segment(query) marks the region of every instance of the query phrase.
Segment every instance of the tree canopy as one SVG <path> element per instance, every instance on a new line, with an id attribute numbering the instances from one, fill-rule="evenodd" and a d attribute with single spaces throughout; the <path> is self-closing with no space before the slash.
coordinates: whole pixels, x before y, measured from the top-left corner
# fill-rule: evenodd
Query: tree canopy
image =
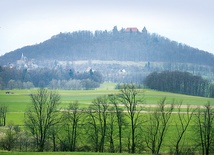
<path id="1" fill-rule="evenodd" d="M 199 96 L 212 97 L 212 91 L 213 86 L 209 81 L 204 79 L 200 76 L 197 76 L 187 72 L 175 71 L 163 71 L 165 72 L 157 73 L 159 72 L 154 72 L 150 74 L 145 78 L 144 83 L 147 87 L 153 89 L 161 91 L 165 91 L 169 92 L 185 94 L 190 95 Z"/>

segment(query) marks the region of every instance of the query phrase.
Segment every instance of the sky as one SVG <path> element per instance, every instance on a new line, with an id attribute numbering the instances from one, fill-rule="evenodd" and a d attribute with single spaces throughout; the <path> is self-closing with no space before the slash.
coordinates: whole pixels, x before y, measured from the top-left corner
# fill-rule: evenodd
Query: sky
<path id="1" fill-rule="evenodd" d="M 130 27 L 136 27 L 141 31 L 145 26 L 149 33 L 155 33 L 173 40 L 214 54 L 214 0 L 0 0 L 0 56 L 19 48 L 29 45 L 37 44 L 42 42 L 61 32 L 71 32 L 81 30 L 88 30 L 92 31 L 99 30 L 112 30 L 115 25 L 118 29 Z"/>

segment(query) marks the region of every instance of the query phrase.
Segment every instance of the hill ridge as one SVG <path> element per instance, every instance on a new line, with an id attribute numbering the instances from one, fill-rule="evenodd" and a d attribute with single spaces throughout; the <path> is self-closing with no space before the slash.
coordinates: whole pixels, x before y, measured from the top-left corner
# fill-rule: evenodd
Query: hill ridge
<path id="1" fill-rule="evenodd" d="M 104 60 L 127 61 L 133 61 L 138 62 L 142 61 L 153 62 L 185 63 L 201 65 L 214 66 L 214 55 L 205 51 L 194 48 L 171 40 L 167 38 L 154 33 L 148 33 L 145 26 L 142 31 L 132 31 L 129 27 L 129 31 L 126 29 L 117 30 L 116 26 L 110 31 L 104 31 L 98 30 L 94 32 L 83 30 L 85 31 L 77 31 L 65 33 L 60 33 L 41 43 L 35 45 L 27 46 L 18 49 L 8 53 L 0 57 L 0 65 L 5 65 L 13 63 L 20 59 L 22 53 L 28 58 L 37 61 L 44 61 L 48 60 L 53 61 L 57 60 L 62 61 L 89 60 Z"/>

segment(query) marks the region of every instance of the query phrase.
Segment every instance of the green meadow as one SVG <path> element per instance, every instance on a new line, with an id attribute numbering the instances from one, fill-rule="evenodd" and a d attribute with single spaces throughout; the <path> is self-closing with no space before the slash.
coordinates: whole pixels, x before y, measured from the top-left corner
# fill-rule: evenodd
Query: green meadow
<path id="1" fill-rule="evenodd" d="M 7 116 L 6 120 L 6 124 L 20 125 L 20 126 L 24 125 L 24 114 L 27 108 L 31 105 L 31 101 L 30 94 L 37 92 L 37 89 L 31 89 L 33 90 L 0 90 L 0 105 L 6 105 L 8 108 Z M 177 94 L 146 89 L 142 89 L 140 94 L 144 99 L 143 105 L 145 106 L 144 110 L 149 110 L 153 109 L 156 104 L 162 99 L 166 96 L 166 102 L 171 104 L 173 100 L 175 100 L 175 104 L 181 101 L 183 102 L 183 105 L 192 105 L 195 107 L 205 105 L 209 100 L 212 105 L 214 105 L 214 101 L 212 98 L 208 98 L 192 96 L 187 95 Z M 101 87 L 95 90 L 56 90 L 58 94 L 60 94 L 61 98 L 60 103 L 61 101 L 61 108 L 66 108 L 70 102 L 78 101 L 81 107 L 87 108 L 92 102 L 94 98 L 101 96 L 111 94 L 116 94 L 121 92 L 114 89 L 116 84 L 110 83 L 103 83 Z M 171 122 L 170 126 L 169 131 L 166 136 L 167 141 L 165 142 L 165 146 L 163 147 L 162 152 L 169 152 L 169 147 L 173 141 L 176 136 L 176 130 L 175 122 Z M 45 152 L 43 153 L 33 152 L 29 154 L 42 155 L 71 155 L 69 154 L 78 155 L 82 155 L 86 154 L 91 155 L 109 155 L 112 153 L 99 153 L 89 152 L 85 153 L 81 152 Z M 30 152 L 8 152 L 0 152 L 1 155 L 26 155 Z M 186 138 L 187 138 L 190 146 L 194 142 L 191 140 L 193 135 L 189 133 Z M 177 115 L 173 115 L 173 120 L 177 120 Z M 11 92 L 10 94 L 6 94 L 7 91 Z M 185 106 L 184 106 L 182 110 L 185 111 Z M 190 123 L 190 128 L 192 128 L 191 125 Z M 118 153 L 113 153 L 116 155 Z M 146 116 L 148 115 L 143 115 Z"/>
<path id="2" fill-rule="evenodd" d="M 23 125 L 24 119 L 24 113 L 31 103 L 30 94 L 34 93 L 38 90 L 34 89 L 31 89 L 33 90 L 9 90 L 11 92 L 10 94 L 6 94 L 6 90 L 0 90 L 0 105 L 6 105 L 8 108 L 6 123 L 11 123 L 17 125 Z M 114 89 L 115 85 L 116 84 L 110 83 L 105 83 L 101 85 L 101 87 L 95 90 L 55 90 L 60 94 L 61 98 L 61 106 L 62 108 L 66 108 L 69 103 L 76 101 L 78 101 L 81 106 L 84 107 L 88 107 L 88 105 L 92 103 L 92 100 L 99 96 L 100 96 L 119 93 L 120 91 Z M 158 103 L 158 101 L 165 97 L 167 98 L 167 102 L 170 103 L 174 100 L 179 102 L 182 101 L 184 106 L 185 105 L 196 105 L 194 106 L 202 105 L 206 104 L 209 100 L 214 106 L 214 100 L 210 98 L 208 98 L 192 96 L 177 94 L 165 92 L 156 91 L 147 89 L 142 89 L 142 95 L 144 98 L 144 104 L 148 106 L 153 105 Z"/>

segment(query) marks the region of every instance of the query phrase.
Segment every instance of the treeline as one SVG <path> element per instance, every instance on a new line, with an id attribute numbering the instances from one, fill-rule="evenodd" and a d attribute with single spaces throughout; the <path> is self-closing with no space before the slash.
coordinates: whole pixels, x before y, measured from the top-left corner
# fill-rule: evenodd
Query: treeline
<path id="1" fill-rule="evenodd" d="M 61 33 L 52 37 L 52 38 L 39 44 L 31 46 L 27 46 L 6 54 L 0 58 L 0 65 L 4 65 L 15 62 L 20 59 L 22 52 L 29 60 L 34 59 L 34 60 L 43 62 L 45 64 L 49 60 L 62 60 L 66 61 L 83 60 L 105 60 L 128 61 L 139 61 L 162 62 L 170 62 L 189 63 L 202 65 L 213 66 L 214 64 L 214 56 L 207 52 L 176 42 L 164 37 L 157 34 L 150 34 L 144 26 L 144 30 L 137 30 L 135 33 L 131 30 L 127 31 L 127 30 L 123 28 L 119 30 L 116 26 L 110 31 L 106 31 L 96 30 L 95 32 L 87 31 L 80 31 L 65 33 Z"/>
<path id="2" fill-rule="evenodd" d="M 28 89 L 36 87 L 45 87 L 53 89 L 93 89 L 99 87 L 102 82 L 103 82 L 103 78 L 100 72 L 94 71 L 91 68 L 89 71 L 81 72 L 75 72 L 75 70 L 71 69 L 55 68 L 51 69 L 47 68 L 40 68 L 32 70 L 23 69 L 19 69 L 6 67 L 1 67 L 0 65 L 0 89 Z"/>
<path id="3" fill-rule="evenodd" d="M 190 95 L 208 97 L 214 97 L 214 85 L 207 80 L 203 79 L 201 76 L 197 76 L 187 72 L 175 71 L 163 71 L 165 72 L 157 73 L 159 72 L 154 72 L 150 74 L 145 78 L 144 83 L 147 87 L 153 89 L 157 90 L 162 91 L 177 93 Z"/>
<path id="4" fill-rule="evenodd" d="M 60 96 L 56 92 L 45 89 L 40 89 L 35 94 L 31 94 L 32 105 L 25 113 L 25 129 L 10 125 L 7 130 L 4 136 L 1 136 L 0 145 L 3 149 L 11 151 L 69 151 L 100 152 L 109 152 L 113 153 L 117 152 L 142 153 L 161 154 L 159 153 L 184 154 L 192 154 L 199 153 L 204 155 L 208 155 L 214 152 L 213 146 L 214 142 L 213 136 L 214 132 L 214 117 L 212 114 L 214 110 L 209 102 L 204 107 L 195 109 L 189 106 L 182 108 L 184 105 L 180 102 L 173 100 L 169 102 L 164 98 L 159 101 L 156 106 L 145 110 L 144 103 L 146 102 L 141 91 L 132 85 L 124 85 L 119 94 L 98 97 L 93 100 L 91 105 L 86 108 L 80 108 L 78 101 L 70 103 L 67 108 L 60 108 Z"/>

